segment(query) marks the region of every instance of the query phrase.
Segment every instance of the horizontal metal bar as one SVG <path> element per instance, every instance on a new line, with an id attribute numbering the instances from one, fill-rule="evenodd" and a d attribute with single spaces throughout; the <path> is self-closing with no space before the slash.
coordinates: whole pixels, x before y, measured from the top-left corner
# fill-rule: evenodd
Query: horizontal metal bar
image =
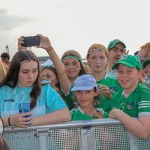
<path id="1" fill-rule="evenodd" d="M 72 121 L 56 124 L 47 125 L 43 126 L 33 126 L 23 129 L 25 128 L 19 128 L 11 129 L 10 127 L 4 128 L 4 132 L 6 133 L 13 132 L 18 132 L 33 131 L 45 131 L 55 129 L 64 129 L 79 128 L 93 127 L 100 126 L 104 126 L 117 125 L 121 125 L 121 124 L 118 120 L 107 118 L 109 119 L 94 119 L 90 120 L 78 121 Z"/>

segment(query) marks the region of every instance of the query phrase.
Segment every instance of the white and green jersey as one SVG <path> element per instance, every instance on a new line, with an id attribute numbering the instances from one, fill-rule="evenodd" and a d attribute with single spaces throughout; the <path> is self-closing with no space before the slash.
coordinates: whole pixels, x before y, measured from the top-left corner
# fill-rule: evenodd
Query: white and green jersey
<path id="1" fill-rule="evenodd" d="M 114 108 L 120 109 L 121 110 L 127 114 L 132 117 L 136 117 L 146 115 L 150 116 L 150 89 L 143 85 L 144 84 L 139 83 L 136 89 L 127 97 L 124 96 L 124 91 L 122 90 L 115 93 L 114 94 L 112 97 L 110 106 L 110 110 Z"/>
<path id="2" fill-rule="evenodd" d="M 3 116 L 9 116 L 14 114 L 19 113 L 19 104 L 22 103 L 30 103 L 31 101 L 30 93 L 32 89 L 32 87 L 24 88 L 19 88 L 17 85 L 15 88 L 11 88 L 8 86 L 4 86 L 0 87 L 0 115 Z M 50 85 L 44 85 L 46 86 L 42 86 L 40 95 L 39 96 L 35 108 L 33 108 L 32 112 L 32 116 L 41 116 L 46 114 L 52 112 L 59 110 L 63 108 L 66 108 L 67 106 L 61 97 L 57 92 L 57 91 L 53 89 Z"/>
<path id="3" fill-rule="evenodd" d="M 110 91 L 112 94 L 116 92 L 117 91 L 122 90 L 122 88 L 117 79 L 117 70 L 115 69 L 106 74 L 105 78 L 106 82 L 106 84 L 110 89 Z"/>

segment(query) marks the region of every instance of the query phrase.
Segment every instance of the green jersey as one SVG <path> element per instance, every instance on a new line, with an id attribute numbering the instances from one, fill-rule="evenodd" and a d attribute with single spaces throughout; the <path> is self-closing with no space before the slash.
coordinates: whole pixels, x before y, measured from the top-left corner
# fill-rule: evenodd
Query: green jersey
<path id="1" fill-rule="evenodd" d="M 71 110 L 72 120 L 84 120 L 97 119 L 93 116 L 91 116 L 89 115 L 84 113 L 82 109 L 79 107 L 75 109 L 73 109 Z M 102 112 L 103 114 L 103 118 L 108 118 L 108 114 L 107 113 L 102 110 L 104 109 L 95 108 L 97 112 Z"/>
<path id="2" fill-rule="evenodd" d="M 102 94 L 103 95 L 100 95 L 98 100 L 94 100 L 95 102 L 95 107 L 97 108 L 101 108 L 105 111 L 108 112 L 110 104 L 110 100 L 108 99 Z"/>
<path id="3" fill-rule="evenodd" d="M 107 87 L 107 83 L 106 79 L 103 78 L 103 79 L 96 81 L 98 85 L 99 84 L 106 85 Z"/>
<path id="4" fill-rule="evenodd" d="M 139 83 L 136 89 L 127 97 L 124 96 L 124 92 L 123 90 L 116 92 L 113 96 L 111 100 L 111 103 L 110 110 L 114 108 L 120 109 L 121 110 L 127 114 L 132 117 L 136 117 L 144 115 L 146 115 L 150 116 L 150 89 L 143 85 L 144 84 Z"/>
<path id="5" fill-rule="evenodd" d="M 117 69 L 113 70 L 110 72 L 106 74 L 105 79 L 106 80 L 105 83 L 109 88 L 111 93 L 113 94 L 114 93 L 117 91 L 122 90 L 122 88 L 117 79 L 117 70 L 115 70 Z"/>
<path id="6" fill-rule="evenodd" d="M 107 112 L 110 104 L 110 100 L 102 94 L 100 93 L 99 99 L 95 101 L 97 102 L 96 103 L 95 107 L 97 108 L 101 108 L 105 111 Z M 97 80 L 97 84 L 105 85 L 108 86 L 108 83 L 106 79 L 102 79 L 98 81 Z"/>

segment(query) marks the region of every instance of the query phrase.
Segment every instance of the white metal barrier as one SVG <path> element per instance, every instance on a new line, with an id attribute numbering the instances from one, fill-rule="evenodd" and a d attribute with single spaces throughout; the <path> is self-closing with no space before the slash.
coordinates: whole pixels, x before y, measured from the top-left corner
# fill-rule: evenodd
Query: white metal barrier
<path id="1" fill-rule="evenodd" d="M 10 147 L 11 150 L 142 150 L 150 150 L 150 136 L 147 140 L 143 140 L 136 137 L 129 132 L 127 130 L 119 121 L 112 119 L 92 119 L 94 120 L 80 121 L 72 121 L 64 123 L 45 126 L 38 126 L 30 127 L 26 129 L 18 128 L 15 129 L 7 128 L 4 129 L 4 137 L 8 143 Z"/>

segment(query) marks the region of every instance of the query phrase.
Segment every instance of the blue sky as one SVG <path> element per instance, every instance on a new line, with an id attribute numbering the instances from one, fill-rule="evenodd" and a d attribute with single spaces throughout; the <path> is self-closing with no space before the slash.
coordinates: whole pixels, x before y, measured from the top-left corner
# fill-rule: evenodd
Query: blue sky
<path id="1" fill-rule="evenodd" d="M 26 36 L 35 35 L 39 33 L 49 37 L 50 41 L 60 57 L 61 57 L 64 51 L 71 49 L 76 50 L 80 53 L 82 57 L 86 56 L 87 49 L 94 43 L 101 43 L 107 47 L 108 43 L 112 40 L 117 38 L 123 41 L 126 45 L 128 50 L 130 50 L 130 54 L 133 54 L 142 45 L 150 41 L 150 25 L 149 16 L 150 12 L 148 0 L 83 0 L 0 0 L 0 52 L 4 52 L 7 44 L 9 47 L 10 54 L 12 57 L 17 50 L 17 39 L 22 35 Z M 48 55 L 45 51 L 41 49 L 32 48 L 33 52 L 35 52 L 37 56 L 44 55 Z"/>

